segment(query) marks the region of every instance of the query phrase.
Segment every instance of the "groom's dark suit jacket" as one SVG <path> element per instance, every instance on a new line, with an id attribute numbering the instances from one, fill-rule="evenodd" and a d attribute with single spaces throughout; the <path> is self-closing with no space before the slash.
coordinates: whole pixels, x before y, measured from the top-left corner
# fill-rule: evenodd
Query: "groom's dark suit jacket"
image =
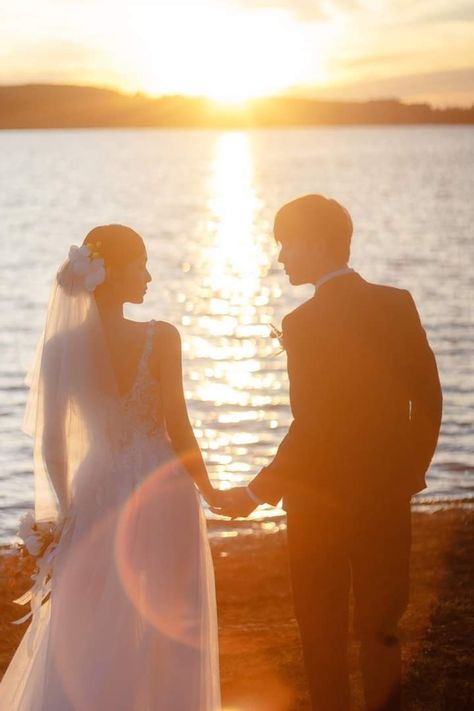
<path id="1" fill-rule="evenodd" d="M 425 474 L 434 452 L 440 427 L 442 398 L 436 363 L 410 293 L 404 290 L 368 283 L 355 272 L 333 279 L 322 285 L 316 295 L 284 318 L 282 328 L 287 358 L 293 421 L 272 462 L 260 471 L 250 485 L 251 490 L 264 501 L 275 504 L 283 497 L 285 509 L 290 510 L 310 508 L 315 499 L 323 497 L 352 500 L 408 496 L 425 488 Z"/>

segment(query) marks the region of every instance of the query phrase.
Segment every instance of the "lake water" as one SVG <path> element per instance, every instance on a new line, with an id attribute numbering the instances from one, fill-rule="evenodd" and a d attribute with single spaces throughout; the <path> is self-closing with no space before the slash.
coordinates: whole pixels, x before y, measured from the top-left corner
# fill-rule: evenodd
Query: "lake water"
<path id="1" fill-rule="evenodd" d="M 20 513 L 32 505 L 31 442 L 20 430 L 26 394 L 24 380 L 43 321 L 50 282 L 72 243 L 80 244 L 85 233 L 96 224 L 120 221 L 138 230 L 146 240 L 153 279 L 143 306 L 127 306 L 127 316 L 140 320 L 165 319 L 179 326 L 183 339 L 185 385 L 191 418 L 212 477 L 225 485 L 245 482 L 271 459 L 290 422 L 285 358 L 268 335 L 270 321 L 278 325 L 285 314 L 311 295 L 310 287 L 291 288 L 277 263 L 271 228 L 275 210 L 287 200 L 310 191 L 336 197 L 351 211 L 355 226 L 351 264 L 366 278 L 411 290 L 438 360 L 444 395 L 444 418 L 438 450 L 429 473 L 429 488 L 419 496 L 420 503 L 472 497 L 474 464 L 473 319 L 473 255 L 474 133 L 471 127 L 437 127 L 344 127 L 233 132 L 178 130 L 72 130 L 0 132 L 1 337 L 0 388 L 0 541 L 10 541 Z M 258 509 L 254 516 L 277 521 L 279 512 L 269 507 Z M 227 524 L 231 536 L 238 524 Z"/>

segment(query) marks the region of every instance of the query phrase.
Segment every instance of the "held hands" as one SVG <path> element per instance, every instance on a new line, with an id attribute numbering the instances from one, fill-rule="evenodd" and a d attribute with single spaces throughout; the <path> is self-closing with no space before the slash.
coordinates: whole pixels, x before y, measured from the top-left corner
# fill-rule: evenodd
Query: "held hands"
<path id="1" fill-rule="evenodd" d="M 250 496 L 247 487 L 236 487 L 226 490 L 214 490 L 213 503 L 209 502 L 211 510 L 215 514 L 232 518 L 236 518 L 240 517 L 245 518 L 256 508 L 257 504 Z"/>

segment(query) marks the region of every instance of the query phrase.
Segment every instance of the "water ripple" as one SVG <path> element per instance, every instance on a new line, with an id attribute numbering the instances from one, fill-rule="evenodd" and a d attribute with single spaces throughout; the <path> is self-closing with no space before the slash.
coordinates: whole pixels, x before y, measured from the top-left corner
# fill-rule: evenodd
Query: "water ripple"
<path id="1" fill-rule="evenodd" d="M 12 534 L 19 512 L 32 503 L 31 444 L 20 429 L 26 395 L 24 380 L 41 327 L 51 278 L 72 243 L 78 243 L 94 223 L 123 222 L 136 228 L 146 239 L 153 278 L 144 306 L 127 306 L 128 317 L 166 319 L 176 324 L 182 333 L 185 388 L 191 417 L 212 477 L 223 486 L 244 483 L 272 458 L 290 422 L 286 358 L 270 335 L 269 323 L 281 324 L 282 317 L 310 295 L 310 288 L 291 289 L 276 261 L 276 248 L 271 233 L 274 212 L 284 201 L 311 191 L 334 196 L 349 208 L 355 222 L 352 264 L 367 278 L 411 290 L 438 359 L 444 395 L 444 417 L 439 447 L 428 476 L 429 488 L 417 498 L 417 505 L 473 496 L 474 434 L 472 275 L 466 256 L 471 240 L 473 178 L 474 134 L 468 126 L 298 129 L 242 132 L 141 130 L 111 131 L 13 131 L 0 133 L 0 148 L 5 159 L 0 165 L 2 242 L 1 283 L 0 458 L 0 539 Z M 281 519 L 281 511 L 267 506 L 255 514 L 273 526 Z M 232 523 L 235 530 L 248 529 L 249 524 Z"/>

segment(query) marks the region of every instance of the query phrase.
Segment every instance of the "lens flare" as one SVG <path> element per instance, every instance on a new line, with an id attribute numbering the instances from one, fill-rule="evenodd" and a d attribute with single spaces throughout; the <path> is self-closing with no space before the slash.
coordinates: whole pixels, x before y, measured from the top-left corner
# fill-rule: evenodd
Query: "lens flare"
<path id="1" fill-rule="evenodd" d="M 200 566 L 204 565 L 201 541 L 206 526 L 196 489 L 190 476 L 177 459 L 171 459 L 152 471 L 134 492 L 121 511 L 115 537 L 115 559 L 118 573 L 124 590 L 139 616 L 163 635 L 181 644 L 196 648 L 200 647 L 203 642 L 200 637 L 202 607 L 203 603 L 196 591 L 196 583 L 200 578 Z M 183 462 L 190 463 L 193 455 L 189 455 Z"/>

